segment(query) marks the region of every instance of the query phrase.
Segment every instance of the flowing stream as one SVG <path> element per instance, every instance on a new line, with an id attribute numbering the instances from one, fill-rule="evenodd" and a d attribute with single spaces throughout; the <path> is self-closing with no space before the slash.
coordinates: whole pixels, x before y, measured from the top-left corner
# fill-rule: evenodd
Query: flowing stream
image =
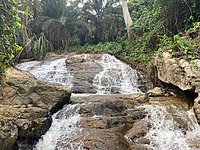
<path id="1" fill-rule="evenodd" d="M 104 54 L 101 60 L 96 62 L 100 63 L 103 68 L 103 71 L 96 75 L 94 79 L 94 84 L 97 88 L 97 93 L 100 94 L 119 93 L 124 93 L 122 94 L 129 93 L 141 93 L 141 91 L 138 87 L 138 77 L 139 73 L 128 65 L 117 59 L 113 56 L 106 54 Z"/>
<path id="2" fill-rule="evenodd" d="M 175 106 L 168 106 L 148 105 L 144 105 L 146 106 L 141 106 L 143 107 L 147 110 L 148 114 L 146 118 L 147 120 L 151 122 L 151 127 L 149 131 L 146 136 L 150 141 L 150 147 L 155 150 L 198 150 L 199 148 L 200 147 L 195 147 L 196 145 L 194 144 L 198 144 L 200 140 L 200 127 L 198 124 L 192 109 L 187 111 L 182 111 Z"/>
<path id="3" fill-rule="evenodd" d="M 61 85 L 72 87 L 72 82 L 73 78 L 69 71 L 67 70 L 65 60 L 67 59 L 61 58 L 63 59 L 59 59 L 50 61 L 34 61 L 22 63 L 16 66 L 18 68 L 23 70 L 28 71 L 33 74 L 36 78 L 42 81 L 44 81 L 49 82 L 63 84 Z"/>
<path id="4" fill-rule="evenodd" d="M 37 150 L 52 150 L 59 149 L 56 147 L 59 147 L 60 150 L 81 150 L 83 149 L 83 145 L 80 143 L 75 143 L 72 141 L 73 137 L 77 135 L 81 130 L 82 129 L 77 126 L 81 118 L 79 113 L 78 112 L 80 108 L 81 104 L 76 104 L 72 105 L 70 104 L 66 106 L 63 109 L 56 113 L 52 116 L 53 120 L 53 121 L 52 125 L 49 130 L 39 141 L 34 149 Z M 63 145 L 65 146 L 60 146 Z"/>
<path id="5" fill-rule="evenodd" d="M 140 106 L 145 108 L 148 113 L 146 119 L 151 122 L 151 127 L 148 132 L 146 136 L 150 141 L 149 147 L 154 150 L 197 150 L 199 148 L 191 147 L 197 140 L 200 141 L 200 128 L 197 122 L 192 110 L 186 111 L 181 111 L 175 107 L 171 107 L 154 105 L 146 105 L 144 106 Z M 47 132 L 39 141 L 36 145 L 34 149 L 37 150 L 53 150 L 57 149 L 62 150 L 83 150 L 83 143 L 76 143 L 72 140 L 76 135 L 80 133 L 82 129 L 78 125 L 81 118 L 79 113 L 80 106 L 84 105 L 82 102 L 82 104 L 66 105 L 63 109 L 56 113 L 52 116 L 53 120 L 52 126 Z M 97 94 L 101 94 L 118 93 L 122 94 L 125 93 L 142 93 L 138 85 L 138 79 L 139 73 L 113 56 L 106 54 L 99 60 L 95 60 L 103 67 L 102 71 L 95 76 L 93 83 L 97 89 Z M 37 61 L 28 62 L 17 65 L 18 68 L 28 71 L 35 75 L 39 80 L 50 82 L 59 83 L 65 86 L 73 87 L 73 77 L 72 73 L 68 70 L 65 63 L 65 58 L 51 61 L 45 61 L 41 62 Z M 176 116 L 182 119 L 186 126 L 182 128 L 181 124 L 176 121 Z"/>

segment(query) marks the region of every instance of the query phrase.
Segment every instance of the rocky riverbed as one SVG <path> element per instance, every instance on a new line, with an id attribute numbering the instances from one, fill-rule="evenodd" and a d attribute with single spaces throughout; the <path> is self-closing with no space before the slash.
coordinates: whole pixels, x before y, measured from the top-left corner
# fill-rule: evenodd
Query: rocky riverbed
<path id="1" fill-rule="evenodd" d="M 27 150 L 31 149 L 42 150 L 66 149 L 73 150 L 129 150 L 156 150 L 163 149 L 174 150 L 178 149 L 185 150 L 193 150 L 200 149 L 199 136 L 200 128 L 194 115 L 191 103 L 187 98 L 174 96 L 173 93 L 165 95 L 158 87 L 144 94 L 151 85 L 147 79 L 141 73 L 136 71 L 114 57 L 107 54 L 83 54 L 79 55 L 73 54 L 59 56 L 50 54 L 44 61 L 38 62 L 37 61 L 20 64 L 23 69 L 33 73 L 35 77 L 30 73 L 16 69 L 7 71 L 8 78 L 10 79 L 1 84 L 0 91 L 0 149 L 5 150 L 10 150 L 14 149 Z M 71 92 L 77 93 L 71 96 Z M 70 88 L 65 87 L 70 86 Z"/>
<path id="2" fill-rule="evenodd" d="M 145 98 L 145 95 L 141 94 L 120 94 L 102 95 L 80 94 L 73 94 L 70 101 L 71 103 L 71 112 L 77 112 L 70 116 L 67 106 L 62 110 L 55 114 L 54 119 L 57 124 L 53 125 L 47 133 L 43 137 L 35 148 L 39 150 L 56 149 L 63 149 L 106 150 L 123 150 L 127 149 L 134 150 L 140 150 L 162 149 L 163 144 L 168 149 L 174 150 L 178 148 L 181 148 L 186 150 L 192 148 L 200 148 L 198 133 L 199 127 L 193 127 L 195 121 L 189 114 L 189 110 L 190 108 L 189 103 L 185 98 L 171 97 L 160 97 L 162 96 Z M 53 135 L 51 132 L 58 133 L 59 136 L 53 139 Z M 157 115 L 161 115 L 161 119 L 157 121 L 156 119 Z M 58 123 L 62 121 L 63 126 L 58 127 Z M 189 129 L 194 130 L 194 134 L 190 133 Z M 160 138 L 161 142 L 160 144 L 156 138 Z M 70 120 L 72 123 L 75 120 L 74 124 L 69 124 Z M 182 141 L 174 140 L 181 138 Z M 180 115 L 182 112 L 185 116 Z M 162 121 L 166 119 L 166 123 Z M 157 124 L 155 127 L 155 124 L 156 120 Z M 193 139 L 194 135 L 196 139 Z M 168 146 L 164 144 L 166 142 Z M 170 129 L 168 130 L 168 125 Z M 78 114 L 78 121 L 77 119 Z"/>

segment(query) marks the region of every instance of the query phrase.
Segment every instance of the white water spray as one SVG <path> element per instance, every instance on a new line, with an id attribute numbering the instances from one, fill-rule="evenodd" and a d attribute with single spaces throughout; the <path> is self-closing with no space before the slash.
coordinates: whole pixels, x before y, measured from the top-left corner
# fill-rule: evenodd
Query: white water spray
<path id="1" fill-rule="evenodd" d="M 151 127 L 149 131 L 146 136 L 150 141 L 150 147 L 154 150 L 197 150 L 200 148 L 198 147 L 191 147 L 193 143 L 199 143 L 200 139 L 200 128 L 194 115 L 193 110 L 186 111 L 182 111 L 177 108 L 178 107 L 172 106 L 165 106 L 149 105 L 145 107 L 148 113 L 148 115 L 146 119 L 151 122 Z M 180 121 L 181 118 L 181 122 L 178 122 Z"/>
<path id="2" fill-rule="evenodd" d="M 46 133 L 46 134 L 42 136 L 42 137 L 37 144 L 35 148 L 35 150 L 53 150 L 57 149 L 62 150 L 82 150 L 83 148 L 83 144 L 74 142 L 72 140 L 81 130 L 82 129 L 78 127 L 79 122 L 81 118 L 79 112 L 79 111 L 81 104 L 77 104 L 73 105 L 67 105 L 61 110 L 52 116 L 53 120 L 52 126 L 50 128 Z"/>
<path id="3" fill-rule="evenodd" d="M 56 59 L 58 60 L 40 62 L 38 61 L 34 61 L 22 63 L 16 66 L 18 68 L 23 70 L 28 71 L 33 74 L 36 78 L 42 81 L 52 82 L 53 83 L 58 83 L 67 86 L 71 87 L 72 85 L 72 80 L 73 78 L 69 71 L 67 69 L 66 62 L 65 64 L 65 59 Z"/>
<path id="4" fill-rule="evenodd" d="M 97 94 L 101 94 L 120 93 L 142 93 L 138 87 L 137 80 L 138 82 L 138 75 L 137 71 L 133 69 L 128 65 L 115 58 L 116 57 L 106 54 L 105 54 L 101 57 L 103 58 L 99 61 L 96 61 L 102 66 L 103 70 L 103 71 L 96 75 L 94 80 L 94 84 L 97 88 Z"/>

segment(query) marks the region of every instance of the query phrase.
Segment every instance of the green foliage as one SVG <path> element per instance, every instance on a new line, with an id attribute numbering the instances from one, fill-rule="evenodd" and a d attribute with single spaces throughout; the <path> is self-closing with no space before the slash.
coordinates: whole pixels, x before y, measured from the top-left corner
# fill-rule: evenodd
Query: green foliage
<path id="1" fill-rule="evenodd" d="M 67 4 L 65 3 L 68 1 L 64 0 L 42 0 L 41 3 L 43 6 L 43 13 L 42 15 L 52 18 L 56 19 L 60 19 L 64 13 Z"/>
<path id="2" fill-rule="evenodd" d="M 38 38 L 35 36 L 31 37 L 27 43 L 27 45 L 25 45 L 24 49 L 21 55 L 22 58 L 35 59 L 40 59 L 45 56 L 46 53 L 52 51 L 52 47 L 51 44 L 46 38 L 44 34 L 45 33 L 41 33 L 41 34 Z"/>
<path id="3" fill-rule="evenodd" d="M 119 54 L 123 52 L 123 47 L 120 43 L 114 42 L 107 42 L 103 43 L 99 43 L 96 45 L 87 44 L 81 48 L 81 51 L 84 52 L 90 52 L 92 51 L 100 53 L 106 53 L 115 54 L 115 55 Z"/>
<path id="4" fill-rule="evenodd" d="M 192 35 L 195 34 L 200 28 L 200 22 L 196 22 L 192 25 L 194 26 L 188 30 L 187 32 L 190 36 L 194 36 Z"/>
<path id="5" fill-rule="evenodd" d="M 198 14 L 200 14 L 200 6 L 196 0 L 153 0 L 155 1 L 147 0 L 132 0 L 129 6 L 132 13 L 131 14 L 133 21 L 131 28 L 134 37 L 133 42 L 132 52 L 129 57 L 135 60 L 145 64 L 151 64 L 154 54 L 157 50 L 160 51 L 166 49 L 173 54 L 176 49 L 180 52 L 181 50 L 186 56 L 187 54 L 188 59 L 192 60 L 194 56 L 192 53 L 194 51 L 195 47 L 191 41 L 191 39 L 184 39 L 177 35 L 177 36 L 172 37 L 179 32 L 183 31 L 192 25 L 192 23 L 199 18 Z M 200 28 L 197 22 L 196 25 L 190 32 L 194 32 Z"/>
<path id="6" fill-rule="evenodd" d="M 81 52 L 90 52 L 105 53 L 114 54 L 112 55 L 120 56 L 126 59 L 127 60 L 134 61 L 147 65 L 147 66 L 152 65 L 152 58 L 154 54 L 152 53 L 154 52 L 149 53 L 149 51 L 144 52 L 142 51 L 141 51 L 140 47 L 136 47 L 135 49 L 134 43 L 133 43 L 125 38 L 127 37 L 121 37 L 123 38 L 118 38 L 116 41 L 112 42 L 98 43 L 97 45 L 93 45 L 87 44 L 81 48 Z"/>
<path id="7" fill-rule="evenodd" d="M 170 54 L 171 52 L 172 57 L 180 57 L 185 59 L 191 62 L 191 64 L 194 64 L 193 61 L 195 59 L 195 55 L 194 55 L 196 50 L 196 46 L 190 37 L 185 37 L 186 35 L 177 34 L 172 38 L 165 36 L 160 40 L 160 43 L 159 52 L 168 51 Z"/>
<path id="8" fill-rule="evenodd" d="M 37 37 L 41 36 L 41 33 L 44 33 L 46 39 L 51 43 L 52 47 L 55 51 L 57 50 L 64 49 L 66 46 L 67 44 L 66 33 L 67 35 L 65 27 L 61 22 L 61 21 L 57 19 L 51 18 L 45 16 L 41 16 L 36 18 L 28 24 L 31 29 L 31 33 L 36 35 Z"/>
<path id="9" fill-rule="evenodd" d="M 181 35 L 173 36 L 179 32 L 183 31 L 191 26 L 193 22 L 200 20 L 200 7 L 199 0 L 131 0 L 129 5 L 133 22 L 131 27 L 132 41 L 128 41 L 124 36 L 126 33 L 120 2 L 119 0 L 89 0 L 85 1 L 75 0 L 71 1 L 61 0 L 35 0 L 31 1 L 25 1 L 24 10 L 29 10 L 29 17 L 22 17 L 22 22 L 25 26 L 21 33 L 18 29 L 12 30 L 16 33 L 14 37 L 18 43 L 22 44 L 25 48 L 22 53 L 22 58 L 29 57 L 27 58 L 40 59 L 47 51 L 54 51 L 62 49 L 66 50 L 70 46 L 84 46 L 83 50 L 109 53 L 122 56 L 130 60 L 139 62 L 147 65 L 151 65 L 154 54 L 157 50 L 166 49 L 173 55 L 178 54 L 175 52 L 183 52 L 184 55 L 187 55 L 187 59 L 191 60 L 195 57 L 193 53 L 195 47 L 190 39 L 185 40 Z M 192 38 L 196 37 L 196 31 L 199 30 L 200 23 L 196 23 L 194 27 L 187 31 Z M 23 38 L 19 38 L 23 35 Z"/>
<path id="10" fill-rule="evenodd" d="M 14 57 L 15 52 L 21 50 L 21 46 L 20 48 L 15 42 L 13 33 L 14 29 L 19 28 L 21 27 L 20 23 L 20 19 L 18 15 L 19 11 L 20 12 L 17 7 L 16 2 L 15 0 L 4 0 L 0 2 L 0 43 L 0 81 L 3 75 L 4 77 L 4 72 L 7 68 L 11 66 L 12 62 L 12 61 L 15 56 Z"/>
<path id="11" fill-rule="evenodd" d="M 177 47 L 178 47 L 179 51 L 181 51 L 188 55 L 192 55 L 194 50 L 195 50 L 194 44 L 193 44 L 191 39 L 184 39 L 179 36 L 180 35 L 175 35 L 174 38 L 174 42 Z"/>

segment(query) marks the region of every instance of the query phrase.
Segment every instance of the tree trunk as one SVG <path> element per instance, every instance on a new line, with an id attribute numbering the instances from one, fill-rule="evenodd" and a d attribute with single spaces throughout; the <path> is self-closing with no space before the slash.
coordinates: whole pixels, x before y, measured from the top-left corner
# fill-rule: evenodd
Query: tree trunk
<path id="1" fill-rule="evenodd" d="M 128 36 L 129 39 L 131 39 L 131 34 L 130 27 L 132 24 L 132 20 L 130 16 L 130 13 L 129 13 L 127 0 L 122 0 L 122 8 L 124 21 L 125 23 Z"/>

